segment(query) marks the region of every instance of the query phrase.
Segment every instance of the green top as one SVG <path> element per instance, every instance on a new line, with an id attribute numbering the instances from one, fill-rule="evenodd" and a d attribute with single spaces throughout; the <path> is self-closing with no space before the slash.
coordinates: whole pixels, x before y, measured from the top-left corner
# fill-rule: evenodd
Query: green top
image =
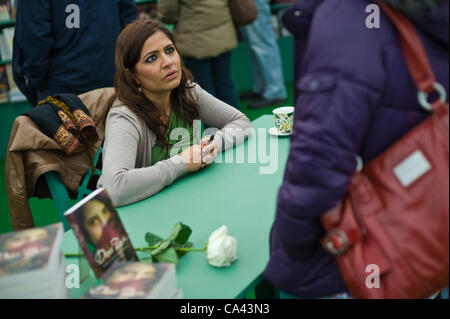
<path id="1" fill-rule="evenodd" d="M 152 165 L 162 160 L 170 159 L 170 152 L 175 145 L 180 152 L 193 145 L 193 129 L 192 125 L 190 125 L 183 119 L 177 116 L 175 112 L 171 112 L 169 122 L 169 126 L 167 130 L 166 137 L 170 144 L 168 152 L 166 150 L 160 142 L 157 139 L 152 149 L 151 164 Z M 174 134 L 178 139 L 170 139 L 170 136 L 174 128 L 181 128 L 185 129 L 184 134 L 181 130 L 181 134 Z"/>

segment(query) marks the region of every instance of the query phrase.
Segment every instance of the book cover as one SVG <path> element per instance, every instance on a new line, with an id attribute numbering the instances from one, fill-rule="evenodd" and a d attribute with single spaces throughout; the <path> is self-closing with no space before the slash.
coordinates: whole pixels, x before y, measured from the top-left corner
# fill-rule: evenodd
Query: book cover
<path id="1" fill-rule="evenodd" d="M 116 262 L 121 261 L 138 261 L 138 258 L 127 233 L 113 204 L 106 190 L 102 188 L 93 192 L 72 207 L 64 214 L 74 233 L 87 259 L 97 278 L 102 277 L 107 269 Z"/>
<path id="2" fill-rule="evenodd" d="M 6 27 L 8 28 L 3 28 L 2 32 L 5 39 L 6 51 L 7 49 L 8 55 L 7 59 L 12 59 L 13 47 L 13 41 L 15 29 L 15 27 Z"/>
<path id="3" fill-rule="evenodd" d="M 11 60 L 11 56 L 10 56 L 5 37 L 3 33 L 0 33 L 0 53 L 3 61 L 4 60 Z"/>
<path id="4" fill-rule="evenodd" d="M 0 1 L 0 21 L 7 21 L 11 19 L 12 18 L 11 13 L 11 5 L 10 1 Z"/>
<path id="5" fill-rule="evenodd" d="M 4 65 L 0 65 L 0 103 L 7 103 L 9 100 L 9 87 L 7 73 L 6 69 Z"/>
<path id="6" fill-rule="evenodd" d="M 105 274 L 100 284 L 91 288 L 85 296 L 86 299 L 146 299 L 150 298 L 157 299 L 168 299 L 174 296 L 177 292 L 176 285 L 176 278 L 175 265 L 167 263 L 122 262 L 114 264 Z"/>
<path id="7" fill-rule="evenodd" d="M 47 278 L 49 273 L 57 263 L 60 250 L 63 233 L 63 228 L 61 223 L 57 223 L 49 226 L 8 233 L 0 236 L 0 287 L 2 288 L 10 285 L 14 285 L 21 281 L 25 281 L 29 279 L 36 281 Z"/>

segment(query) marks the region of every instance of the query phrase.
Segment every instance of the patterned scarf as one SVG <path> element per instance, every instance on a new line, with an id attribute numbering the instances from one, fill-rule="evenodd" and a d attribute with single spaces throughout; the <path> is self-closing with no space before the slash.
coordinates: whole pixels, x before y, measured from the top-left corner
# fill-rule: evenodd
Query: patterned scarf
<path id="1" fill-rule="evenodd" d="M 38 103 L 37 106 L 28 111 L 23 114 L 29 116 L 37 125 L 42 132 L 49 137 L 55 140 L 64 152 L 68 155 L 87 150 L 89 155 L 90 162 L 93 172 L 95 172 L 93 161 L 95 154 L 95 144 L 99 138 L 95 125 L 88 110 L 76 94 L 61 94 L 60 95 L 50 96 Z"/>

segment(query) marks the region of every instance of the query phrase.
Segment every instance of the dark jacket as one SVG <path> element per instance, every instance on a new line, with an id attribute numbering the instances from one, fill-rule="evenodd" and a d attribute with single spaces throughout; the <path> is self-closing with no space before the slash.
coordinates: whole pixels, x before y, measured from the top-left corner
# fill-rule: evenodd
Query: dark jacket
<path id="1" fill-rule="evenodd" d="M 307 50 L 301 69 L 302 75 L 296 84 L 301 96 L 296 100 L 294 131 L 283 183 L 279 191 L 276 217 L 271 232 L 270 259 L 264 274 L 278 289 L 299 297 L 316 297 L 334 294 L 346 289 L 333 256 L 325 252 L 318 241 L 324 234 L 319 218 L 323 213 L 332 208 L 346 195 L 350 179 L 356 167 L 356 155 L 360 154 L 365 162 L 369 162 L 429 115 L 417 102 L 417 89 L 406 68 L 395 29 L 386 16 L 381 14 L 380 29 L 369 29 L 365 27 L 366 6 L 373 2 L 365 0 L 339 1 L 328 0 L 319 6 L 313 18 Z M 413 21 L 426 50 L 438 82 L 449 92 L 449 7 L 447 2 L 438 8 L 423 11 Z"/>
<path id="2" fill-rule="evenodd" d="M 27 97 L 31 104 L 36 105 L 36 92 L 43 92 L 47 94 L 68 93 L 79 94 L 96 88 L 112 86 L 115 69 L 114 60 L 116 39 L 124 26 L 136 19 L 137 12 L 135 0 L 60 0 L 56 1 L 44 0 L 20 0 L 18 3 L 13 52 L 13 63 L 14 79 L 20 89 Z M 75 22 L 74 15 L 76 11 L 67 6 L 72 4 L 78 5 L 79 11 L 79 28 L 69 28 L 67 22 Z"/>

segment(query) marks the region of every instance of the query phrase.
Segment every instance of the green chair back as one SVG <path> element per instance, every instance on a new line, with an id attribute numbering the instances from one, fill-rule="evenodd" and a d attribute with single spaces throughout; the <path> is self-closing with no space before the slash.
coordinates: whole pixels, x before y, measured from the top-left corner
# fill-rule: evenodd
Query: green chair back
<path id="1" fill-rule="evenodd" d="M 62 182 L 58 172 L 54 171 L 50 171 L 44 174 L 47 183 L 55 205 L 59 219 L 63 223 L 64 227 L 64 231 L 71 229 L 65 217 L 64 216 L 64 212 L 72 206 L 68 192 L 66 188 Z M 77 202 L 92 192 L 88 187 L 87 187 L 92 176 L 93 176 L 91 167 L 89 168 L 86 174 L 77 190 L 78 191 Z M 96 167 L 100 156 L 103 150 L 101 146 L 94 157 L 94 166 Z M 95 175 L 101 176 L 102 171 L 100 169 L 96 169 L 94 176 Z"/>

